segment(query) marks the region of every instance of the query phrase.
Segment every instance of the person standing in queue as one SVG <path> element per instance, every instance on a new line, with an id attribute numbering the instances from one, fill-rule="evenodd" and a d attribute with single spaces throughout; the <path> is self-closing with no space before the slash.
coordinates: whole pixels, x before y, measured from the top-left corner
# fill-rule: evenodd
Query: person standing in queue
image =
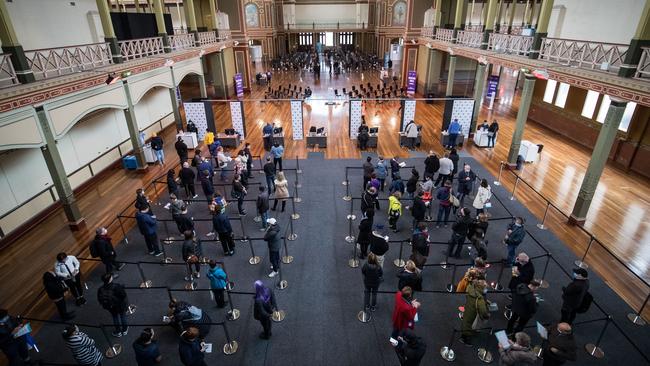
<path id="1" fill-rule="evenodd" d="M 271 160 L 271 156 L 267 156 L 265 165 L 263 167 L 267 184 L 268 193 L 269 197 L 275 190 L 274 182 L 275 178 L 276 170 L 275 166 L 272 162 Z"/>
<path id="2" fill-rule="evenodd" d="M 393 330 L 391 334 L 391 343 L 404 331 L 408 329 L 413 329 L 416 321 L 418 321 L 417 312 L 421 304 L 417 300 L 413 298 L 413 290 L 407 286 L 396 292 L 395 297 L 395 304 L 392 316 L 392 320 Z"/>
<path id="3" fill-rule="evenodd" d="M 82 306 L 87 302 L 83 294 L 83 286 L 81 281 L 80 264 L 76 257 L 71 255 L 68 255 L 64 252 L 57 254 L 54 270 L 57 277 L 61 279 L 68 287 L 76 300 L 75 302 L 77 306 Z"/>
<path id="4" fill-rule="evenodd" d="M 543 366 L 558 366 L 562 365 L 567 361 L 577 361 L 576 343 L 572 332 L 572 328 L 570 324 L 563 322 L 550 325 L 547 329 L 548 336 L 542 345 Z"/>
<path id="5" fill-rule="evenodd" d="M 178 174 L 185 191 L 187 199 L 193 199 L 198 197 L 195 190 L 194 180 L 196 176 L 194 172 L 190 167 L 190 164 L 187 162 L 183 162 L 182 167 Z"/>
<path id="6" fill-rule="evenodd" d="M 383 280 L 383 272 L 382 267 L 378 264 L 376 255 L 369 252 L 367 262 L 362 267 L 362 275 L 365 288 L 364 297 L 364 311 L 376 311 L 377 295 L 378 288 Z"/>
<path id="7" fill-rule="evenodd" d="M 144 328 L 140 335 L 132 345 L 134 350 L 136 361 L 138 366 L 152 366 L 161 363 L 162 359 L 159 348 L 158 343 L 155 339 L 155 331 L 151 328 Z"/>
<path id="8" fill-rule="evenodd" d="M 223 250 L 225 256 L 230 256 L 234 255 L 235 251 L 235 245 L 233 237 L 233 231 L 228 217 L 221 205 L 218 204 L 214 206 L 213 216 L 212 219 L 213 229 L 217 234 Z"/>
<path id="9" fill-rule="evenodd" d="M 262 131 L 263 136 L 264 148 L 267 151 L 271 149 L 272 145 L 273 136 L 273 132 L 274 126 L 269 122 L 267 122 Z"/>
<path id="10" fill-rule="evenodd" d="M 181 165 L 187 161 L 188 157 L 188 148 L 184 141 L 183 141 L 182 137 L 179 136 L 174 146 L 178 156 L 179 156 L 180 163 Z"/>
<path id="11" fill-rule="evenodd" d="M 209 267 L 206 275 L 210 282 L 210 288 L 213 295 L 218 308 L 222 308 L 225 307 L 226 302 L 224 299 L 224 291 L 226 290 L 228 282 L 227 281 L 227 275 L 223 269 L 213 260 L 209 260 Z"/>
<path id="12" fill-rule="evenodd" d="M 267 222 L 268 226 L 264 235 L 264 239 L 267 243 L 269 251 L 269 257 L 271 265 L 272 270 L 268 276 L 272 278 L 276 276 L 279 273 L 280 261 L 281 238 L 280 229 L 275 218 L 268 218 Z"/>
<path id="13" fill-rule="evenodd" d="M 179 353 L 181 362 L 185 366 L 207 366 L 207 365 L 204 359 L 205 345 L 199 338 L 199 329 L 195 327 L 189 327 L 181 333 L 179 345 Z"/>
<path id="14" fill-rule="evenodd" d="M 270 288 L 264 285 L 262 281 L 258 280 L 254 284 L 255 289 L 254 302 L 254 318 L 260 322 L 263 328 L 263 332 L 258 336 L 262 339 L 269 339 L 272 335 L 271 329 L 272 327 L 272 318 L 273 312 L 277 310 L 277 305 L 274 293 Z"/>
<path id="15" fill-rule="evenodd" d="M 282 164 L 282 160 L 284 153 L 284 147 L 278 143 L 275 143 L 271 149 L 271 154 L 273 157 L 274 165 L 279 171 L 283 171 Z"/>

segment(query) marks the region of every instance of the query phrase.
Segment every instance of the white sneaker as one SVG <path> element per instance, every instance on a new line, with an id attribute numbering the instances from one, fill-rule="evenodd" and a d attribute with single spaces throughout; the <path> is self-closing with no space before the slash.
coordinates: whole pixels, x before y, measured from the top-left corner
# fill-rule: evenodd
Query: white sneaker
<path id="1" fill-rule="evenodd" d="M 278 272 L 273 271 L 267 276 L 271 278 L 272 278 L 276 276 L 278 273 Z"/>
<path id="2" fill-rule="evenodd" d="M 198 195 L 194 195 L 192 198 L 194 199 L 198 197 Z"/>
<path id="3" fill-rule="evenodd" d="M 210 232 L 206 234 L 206 237 L 210 237 L 215 235 L 215 233 L 214 232 Z"/>

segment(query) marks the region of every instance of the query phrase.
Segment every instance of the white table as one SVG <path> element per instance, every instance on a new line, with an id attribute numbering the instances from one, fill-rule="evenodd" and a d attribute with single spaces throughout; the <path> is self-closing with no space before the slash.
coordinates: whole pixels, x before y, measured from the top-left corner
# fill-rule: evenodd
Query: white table
<path id="1" fill-rule="evenodd" d="M 154 163 L 157 161 L 157 157 L 154 152 L 152 148 L 150 143 L 146 143 L 143 148 L 146 163 Z"/>
<path id="2" fill-rule="evenodd" d="M 488 131 L 485 129 L 477 129 L 475 133 L 473 139 L 474 144 L 479 147 L 488 147 Z M 496 137 L 495 139 L 495 145 L 496 143 Z"/>
<path id="3" fill-rule="evenodd" d="M 193 133 L 187 132 L 182 132 L 178 134 L 177 133 L 176 138 L 181 137 L 183 142 L 187 145 L 188 148 L 193 149 L 197 147 L 198 146 L 198 142 L 196 133 L 192 132 Z"/>
<path id="4" fill-rule="evenodd" d="M 521 143 L 519 151 L 519 155 L 523 156 L 525 162 L 534 162 L 537 160 L 538 152 L 538 148 L 537 144 L 535 144 L 527 140 L 522 140 Z"/>

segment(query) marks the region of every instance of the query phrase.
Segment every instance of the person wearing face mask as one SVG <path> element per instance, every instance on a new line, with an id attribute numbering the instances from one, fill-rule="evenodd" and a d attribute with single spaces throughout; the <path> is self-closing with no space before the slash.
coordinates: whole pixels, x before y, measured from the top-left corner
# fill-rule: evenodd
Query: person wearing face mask
<path id="1" fill-rule="evenodd" d="M 487 284 L 485 280 L 480 279 L 474 281 L 467 286 L 466 293 L 466 303 L 465 303 L 461 329 L 462 335 L 460 339 L 460 342 L 471 347 L 472 343 L 471 338 L 476 334 L 475 330 L 483 328 L 485 323 L 489 318 L 490 314 L 488 310 L 487 303 L 484 296 L 487 294 Z"/>
<path id="2" fill-rule="evenodd" d="M 514 265 L 515 256 L 516 250 L 523 240 L 525 236 L 524 221 L 522 217 L 517 217 L 514 222 L 509 225 L 507 231 L 506 235 L 503 242 L 507 247 L 508 255 L 507 254 L 506 265 L 510 266 Z"/>
<path id="3" fill-rule="evenodd" d="M 152 328 L 145 328 L 140 335 L 132 345 L 134 350 L 136 361 L 138 366 L 153 366 L 160 363 L 162 359 L 157 341 L 154 339 L 155 333 Z"/>
<path id="4" fill-rule="evenodd" d="M 456 222 L 452 226 L 452 236 L 449 242 L 447 255 L 450 257 L 460 258 L 461 251 L 463 246 L 464 240 L 467 235 L 472 220 L 468 212 L 469 210 L 464 207 L 459 210 L 458 215 Z"/>
<path id="5" fill-rule="evenodd" d="M 526 326 L 527 322 L 533 317 L 537 310 L 538 306 L 535 294 L 540 284 L 538 280 L 532 280 L 529 284 L 519 283 L 513 292 L 511 308 L 512 313 L 507 325 L 506 333 L 509 334 L 522 331 Z"/>
<path id="6" fill-rule="evenodd" d="M 564 323 L 572 324 L 576 316 L 577 309 L 580 308 L 587 293 L 589 288 L 588 272 L 582 268 L 575 268 L 573 271 L 573 281 L 567 286 L 562 288 L 562 296 L 563 302 L 561 310 L 561 321 Z"/>
<path id="7" fill-rule="evenodd" d="M 558 324 L 552 324 L 547 328 L 548 334 L 548 339 L 542 344 L 543 366 L 558 366 L 563 364 L 567 361 L 576 361 L 577 357 L 576 349 L 577 349 L 571 326 L 566 323 L 562 322 Z"/>
<path id="8" fill-rule="evenodd" d="M 464 204 L 464 200 L 465 196 L 469 195 L 472 191 L 474 181 L 476 178 L 475 173 L 471 169 L 471 168 L 468 164 L 464 164 L 463 169 L 458 175 L 458 190 L 460 205 L 463 206 Z"/>
<path id="9" fill-rule="evenodd" d="M 508 286 L 509 289 L 514 292 L 518 285 L 522 283 L 526 285 L 530 284 L 534 277 L 535 271 L 534 265 L 530 260 L 528 255 L 522 252 L 516 257 L 514 266 L 512 268 L 512 276 Z"/>

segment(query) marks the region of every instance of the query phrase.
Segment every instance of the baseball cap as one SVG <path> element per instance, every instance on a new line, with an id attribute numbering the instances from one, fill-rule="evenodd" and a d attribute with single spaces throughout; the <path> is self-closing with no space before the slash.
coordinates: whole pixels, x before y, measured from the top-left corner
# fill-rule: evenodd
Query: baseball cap
<path id="1" fill-rule="evenodd" d="M 276 225 L 277 222 L 275 218 L 269 218 L 268 220 L 267 218 L 267 223 L 271 225 Z"/>

